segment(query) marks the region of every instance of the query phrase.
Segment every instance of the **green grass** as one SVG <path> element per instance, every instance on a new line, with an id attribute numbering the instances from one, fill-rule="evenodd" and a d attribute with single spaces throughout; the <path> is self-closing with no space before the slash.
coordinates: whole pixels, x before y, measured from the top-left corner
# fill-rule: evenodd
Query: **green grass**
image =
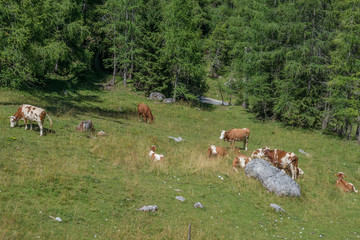
<path id="1" fill-rule="evenodd" d="M 88 91 L 70 92 L 70 96 L 64 96 L 59 93 L 29 93 L 0 90 L 0 239 L 187 239 L 188 225 L 192 224 L 192 239 L 318 239 L 321 234 L 326 239 L 360 239 L 360 210 L 358 194 L 341 192 L 334 186 L 336 172 L 343 171 L 347 176 L 347 180 L 360 189 L 360 150 L 355 141 L 344 141 L 320 134 L 319 132 L 288 128 L 274 122 L 260 123 L 240 107 L 215 107 L 203 110 L 182 104 L 169 105 L 150 102 L 141 95 L 121 89 L 110 92 Z M 268 192 L 256 180 L 245 177 L 243 170 L 236 174 L 232 169 L 233 152 L 225 159 L 206 159 L 205 154 L 209 145 L 214 144 L 228 147 L 229 144 L 219 140 L 220 129 L 249 127 L 251 131 L 248 151 L 244 152 L 248 157 L 253 150 L 265 146 L 295 152 L 299 157 L 299 165 L 306 174 L 297 180 L 303 195 L 299 198 L 278 197 Z M 49 132 L 43 137 L 39 137 L 39 131 L 25 131 L 23 121 L 15 128 L 9 128 L 9 116 L 15 113 L 18 107 L 24 103 L 32 104 L 46 109 L 53 120 L 55 133 Z M 103 130 L 109 134 L 105 137 L 89 138 L 87 133 L 76 133 L 75 128 L 80 121 L 91 119 L 97 131 Z M 151 126 L 138 121 L 136 107 L 140 101 L 150 105 L 156 122 Z M 165 155 L 165 162 L 152 162 L 147 155 L 150 145 L 158 146 L 157 152 Z M 143 205 L 159 205 L 159 212 L 147 213 L 134 211 Z M 286 210 L 287 214 L 276 213 L 268 206 L 274 202 Z M 181 143 L 176 143 L 167 136 L 181 137 L 187 140 Z M 199 200 L 205 209 L 194 209 L 193 204 Z M 299 147 L 313 156 L 306 157 L 298 151 Z M 59 223 L 51 219 L 49 215 L 62 218 L 63 222 Z M 185 203 L 174 199 L 179 195 L 186 197 Z M 50 124 L 46 119 L 45 127 L 49 128 Z"/>

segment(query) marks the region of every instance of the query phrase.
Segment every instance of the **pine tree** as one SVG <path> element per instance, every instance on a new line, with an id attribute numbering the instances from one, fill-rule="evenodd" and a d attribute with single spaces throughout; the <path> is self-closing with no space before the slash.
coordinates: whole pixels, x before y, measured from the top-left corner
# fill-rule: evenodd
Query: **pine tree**
<path id="1" fill-rule="evenodd" d="M 331 71 L 331 75 L 329 83 L 329 96 L 327 100 L 330 106 L 329 109 L 331 116 L 329 121 L 332 128 L 340 135 L 345 136 L 349 139 L 351 138 L 353 122 L 357 122 L 356 136 L 360 144 L 359 126 L 360 110 L 360 29 L 360 1 L 348 1 L 339 1 L 334 4 L 334 12 L 339 24 L 333 42 L 335 46 L 331 54 L 331 64 L 329 67 Z"/>
<path id="2" fill-rule="evenodd" d="M 192 99 L 197 95 L 201 95 L 206 87 L 204 80 L 204 72 L 202 54 L 201 32 L 199 26 L 201 15 L 201 10 L 196 1 L 188 0 L 170 0 L 163 3 L 164 18 L 162 27 L 164 35 L 165 44 L 162 50 L 164 60 L 168 62 L 168 66 L 172 73 L 173 85 L 173 99 L 179 98 Z"/>

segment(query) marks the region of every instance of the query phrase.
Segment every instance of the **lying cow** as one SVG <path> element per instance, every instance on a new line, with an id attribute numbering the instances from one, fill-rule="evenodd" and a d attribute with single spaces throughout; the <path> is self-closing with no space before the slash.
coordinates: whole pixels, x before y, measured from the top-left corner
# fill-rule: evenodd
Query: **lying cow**
<path id="1" fill-rule="evenodd" d="M 151 149 L 148 155 L 149 156 L 151 160 L 156 161 L 162 160 L 164 159 L 164 155 L 155 153 L 156 147 L 153 145 L 151 148 Z"/>
<path id="2" fill-rule="evenodd" d="M 298 166 L 298 158 L 295 154 L 291 152 L 291 153 L 284 151 L 276 149 L 274 150 L 269 150 L 269 149 L 265 151 L 265 159 L 280 169 L 284 169 L 286 171 L 290 171 L 293 180 L 297 179 L 299 173 Z"/>
<path id="3" fill-rule="evenodd" d="M 36 107 L 31 105 L 26 104 L 22 104 L 18 109 L 16 113 L 12 116 L 10 116 L 10 127 L 12 128 L 16 126 L 17 126 L 19 120 L 24 120 L 25 124 L 25 129 L 26 131 L 28 127 L 27 124 L 27 120 L 29 120 L 30 126 L 30 130 L 32 130 L 32 121 L 36 121 L 38 123 L 40 130 L 40 136 L 43 136 L 43 123 L 45 119 L 46 115 L 49 119 L 52 127 L 52 121 L 51 119 L 44 109 Z"/>
<path id="4" fill-rule="evenodd" d="M 222 139 L 231 143 L 231 147 L 234 148 L 235 146 L 235 141 L 242 141 L 244 142 L 244 146 L 245 152 L 247 149 L 250 132 L 249 128 L 244 128 L 242 129 L 231 129 L 227 131 L 223 130 L 222 130 L 221 134 L 220 139 Z"/>
<path id="5" fill-rule="evenodd" d="M 268 150 L 271 148 L 265 147 L 264 148 L 260 148 L 256 150 L 251 154 L 251 158 L 253 159 L 257 158 L 266 160 L 265 159 L 265 154 L 266 150 Z"/>
<path id="6" fill-rule="evenodd" d="M 226 150 L 223 148 L 219 146 L 212 145 L 208 148 L 207 153 L 207 157 L 209 158 L 213 156 L 222 157 L 224 157 L 226 154 Z"/>
<path id="7" fill-rule="evenodd" d="M 336 181 L 335 185 L 342 190 L 346 192 L 353 192 L 357 193 L 358 192 L 355 188 L 353 184 L 346 181 L 343 179 L 346 177 L 344 173 L 342 172 L 338 172 L 340 173 L 334 175 L 339 178 Z"/>
<path id="8" fill-rule="evenodd" d="M 140 103 L 139 103 L 137 107 L 138 111 L 138 116 L 140 121 L 140 116 L 142 116 L 142 117 L 147 124 L 148 118 L 150 121 L 150 123 L 153 123 L 154 118 L 151 112 L 151 110 L 146 104 Z"/>
<path id="9" fill-rule="evenodd" d="M 251 158 L 241 153 L 238 153 L 236 157 L 234 158 L 233 163 L 233 170 L 237 172 L 239 167 L 242 167 L 244 169 L 247 164 L 247 163 L 251 161 Z"/>

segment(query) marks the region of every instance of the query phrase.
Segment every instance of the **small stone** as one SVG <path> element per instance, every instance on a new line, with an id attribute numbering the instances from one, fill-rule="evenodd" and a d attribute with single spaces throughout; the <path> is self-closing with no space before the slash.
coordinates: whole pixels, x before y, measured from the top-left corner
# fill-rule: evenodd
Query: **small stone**
<path id="1" fill-rule="evenodd" d="M 184 201 L 186 200 L 184 197 L 180 196 L 176 196 L 176 199 L 183 202 Z"/>
<path id="2" fill-rule="evenodd" d="M 149 212 L 154 212 L 158 211 L 158 206 L 156 205 L 147 205 L 149 206 L 144 206 L 138 209 L 135 210 L 140 211 L 147 212 L 151 211 Z"/>
<path id="3" fill-rule="evenodd" d="M 196 202 L 194 205 L 194 208 L 204 208 L 204 207 L 200 202 Z"/>

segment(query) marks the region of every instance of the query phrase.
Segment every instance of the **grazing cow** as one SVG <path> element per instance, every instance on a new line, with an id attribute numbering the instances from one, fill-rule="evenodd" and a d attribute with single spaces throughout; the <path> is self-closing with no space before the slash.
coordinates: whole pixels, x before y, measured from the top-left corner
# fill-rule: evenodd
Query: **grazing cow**
<path id="1" fill-rule="evenodd" d="M 208 148 L 207 153 L 207 157 L 209 158 L 213 156 L 224 157 L 226 154 L 226 150 L 223 148 L 219 146 L 212 145 Z"/>
<path id="2" fill-rule="evenodd" d="M 264 148 L 260 148 L 256 150 L 251 154 L 251 158 L 253 159 L 257 158 L 266 160 L 265 159 L 265 154 L 266 150 L 268 150 L 271 148 L 265 147 Z"/>
<path id="3" fill-rule="evenodd" d="M 38 124 L 40 128 L 40 136 L 43 136 L 43 123 L 46 115 L 49 119 L 52 127 L 52 121 L 51 119 L 44 109 L 36 107 L 31 105 L 26 104 L 22 104 L 18 109 L 16 113 L 12 116 L 10 116 L 10 127 L 12 128 L 16 126 L 17 126 L 19 120 L 24 120 L 25 122 L 25 129 L 26 131 L 28 127 L 27 124 L 27 120 L 29 120 L 30 126 L 30 130 L 32 130 L 32 121 L 36 121 Z"/>
<path id="4" fill-rule="evenodd" d="M 244 142 L 244 146 L 245 152 L 247 149 L 250 132 L 249 128 L 244 128 L 242 129 L 231 129 L 227 131 L 223 130 L 222 130 L 221 134 L 220 139 L 222 139 L 231 143 L 231 147 L 234 148 L 235 146 L 235 141 L 242 141 Z"/>
<path id="5" fill-rule="evenodd" d="M 142 117 L 147 124 L 147 122 L 148 118 L 150 121 L 150 123 L 153 123 L 154 118 L 151 112 L 151 110 L 146 104 L 140 103 L 139 103 L 137 107 L 138 109 L 138 116 L 140 121 L 140 116 L 142 116 Z"/>
<path id="6" fill-rule="evenodd" d="M 156 147 L 153 145 L 151 148 L 151 149 L 148 155 L 149 155 L 150 159 L 154 161 L 164 160 L 162 159 L 164 159 L 164 155 L 155 153 Z"/>
<path id="7" fill-rule="evenodd" d="M 292 179 L 296 179 L 298 175 L 299 172 L 298 167 L 298 158 L 294 153 L 290 153 L 280 150 L 277 149 L 273 150 L 266 150 L 265 153 L 265 159 L 280 169 L 289 170 L 291 173 Z"/>
<path id="8" fill-rule="evenodd" d="M 251 158 L 241 153 L 238 153 L 236 157 L 234 158 L 233 163 L 233 170 L 237 172 L 239 170 L 237 170 L 240 166 L 244 169 L 247 164 L 247 163 L 251 161 Z"/>
<path id="9" fill-rule="evenodd" d="M 334 175 L 339 178 L 336 181 L 335 185 L 342 190 L 346 192 L 353 192 L 357 193 L 358 192 L 355 188 L 354 185 L 344 180 L 345 176 L 346 177 L 344 173 L 342 172 L 338 172 L 340 173 Z"/>

